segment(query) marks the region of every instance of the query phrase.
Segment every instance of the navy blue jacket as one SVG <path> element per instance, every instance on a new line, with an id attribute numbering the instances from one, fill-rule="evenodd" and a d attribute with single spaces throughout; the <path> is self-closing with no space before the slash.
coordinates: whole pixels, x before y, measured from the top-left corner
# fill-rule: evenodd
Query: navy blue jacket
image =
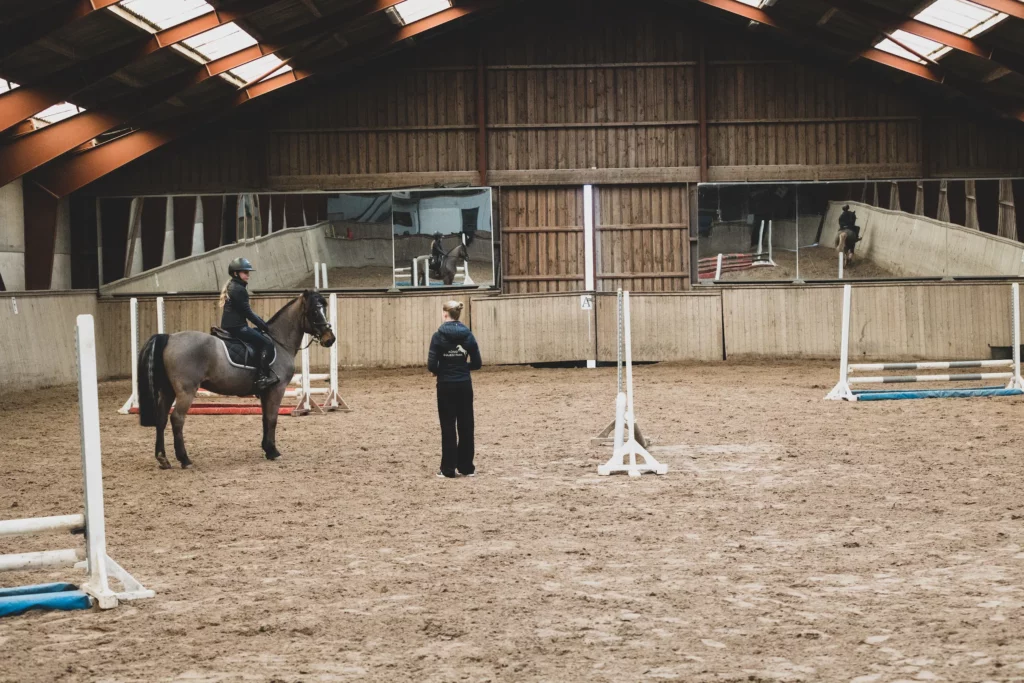
<path id="1" fill-rule="evenodd" d="M 432 338 L 428 354 L 428 370 L 437 376 L 438 383 L 462 382 L 471 380 L 470 371 L 480 369 L 482 361 L 478 345 L 470 329 L 459 321 L 450 321 L 442 324 Z"/>
<path id="2" fill-rule="evenodd" d="M 263 331 L 268 329 L 267 325 L 251 308 L 246 283 L 236 276 L 232 278 L 227 287 L 227 297 L 222 315 L 221 328 L 230 329 L 248 326 L 246 321 L 251 321 L 255 327 Z"/>

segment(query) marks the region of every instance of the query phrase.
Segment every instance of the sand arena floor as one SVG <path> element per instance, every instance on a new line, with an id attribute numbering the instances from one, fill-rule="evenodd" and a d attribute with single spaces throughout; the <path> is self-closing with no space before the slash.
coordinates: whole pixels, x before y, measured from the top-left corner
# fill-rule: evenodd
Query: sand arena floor
<path id="1" fill-rule="evenodd" d="M 37 613 L 0 621 L 0 681 L 859 681 L 1004 681 L 1024 679 L 1024 471 L 1020 433 L 1024 401 L 1014 398 L 835 404 L 821 400 L 837 374 L 833 364 L 729 365 L 655 365 L 636 368 L 638 416 L 670 470 L 667 476 L 599 478 L 595 468 L 609 453 L 588 444 L 613 414 L 614 370 L 501 368 L 482 371 L 476 379 L 479 477 L 456 480 L 434 479 L 439 450 L 431 379 L 419 370 L 344 372 L 344 396 L 357 408 L 353 413 L 281 419 L 282 460 L 271 464 L 258 454 L 258 417 L 191 417 L 186 428 L 195 470 L 159 471 L 152 455 L 152 432 L 115 413 L 128 391 L 126 381 L 100 387 L 110 553 L 158 595 L 108 612 Z M 74 387 L 0 398 L 0 518 L 67 513 L 79 506 L 80 468 Z M 64 547 L 61 536 L 0 544 L 0 552 Z M 70 574 L 44 572 L 2 576 L 5 585 L 61 579 Z"/>

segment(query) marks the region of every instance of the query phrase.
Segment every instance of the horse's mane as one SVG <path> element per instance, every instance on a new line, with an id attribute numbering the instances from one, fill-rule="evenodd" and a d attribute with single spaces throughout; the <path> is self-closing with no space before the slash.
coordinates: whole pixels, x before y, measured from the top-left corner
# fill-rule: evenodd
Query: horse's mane
<path id="1" fill-rule="evenodd" d="M 298 300 L 303 298 L 305 296 L 305 292 L 294 299 L 290 301 L 280 308 L 278 311 L 274 313 L 272 317 L 266 321 L 268 325 L 273 324 L 278 317 L 293 304 Z"/>

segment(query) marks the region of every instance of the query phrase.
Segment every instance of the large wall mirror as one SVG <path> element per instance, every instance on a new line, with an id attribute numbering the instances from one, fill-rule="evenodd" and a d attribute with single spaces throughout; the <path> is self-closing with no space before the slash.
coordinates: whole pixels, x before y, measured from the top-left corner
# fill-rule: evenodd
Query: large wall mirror
<path id="1" fill-rule="evenodd" d="M 1017 276 L 1024 275 L 1024 181 L 1013 179 L 967 180 L 941 180 L 743 184 L 703 184 L 699 186 L 698 227 L 699 277 L 702 282 L 857 280 Z"/>
<path id="2" fill-rule="evenodd" d="M 218 291 L 226 275 L 227 264 L 237 256 L 247 256 L 255 266 L 253 290 L 293 289 L 321 284 L 326 265 L 326 287 L 332 289 L 379 290 L 451 287 L 493 288 L 495 282 L 491 188 L 460 188 L 282 194 L 278 193 L 176 197 L 113 197 L 97 200 L 102 249 L 103 293 L 188 292 Z"/>

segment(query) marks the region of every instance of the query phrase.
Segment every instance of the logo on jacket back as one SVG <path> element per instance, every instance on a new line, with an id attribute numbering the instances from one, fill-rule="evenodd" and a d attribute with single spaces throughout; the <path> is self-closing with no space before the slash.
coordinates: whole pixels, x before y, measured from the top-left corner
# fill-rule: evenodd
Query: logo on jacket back
<path id="1" fill-rule="evenodd" d="M 469 354 L 462 346 L 463 345 L 459 344 L 453 349 L 449 351 L 445 352 L 444 356 L 448 358 L 455 358 L 460 357 L 467 358 Z"/>

